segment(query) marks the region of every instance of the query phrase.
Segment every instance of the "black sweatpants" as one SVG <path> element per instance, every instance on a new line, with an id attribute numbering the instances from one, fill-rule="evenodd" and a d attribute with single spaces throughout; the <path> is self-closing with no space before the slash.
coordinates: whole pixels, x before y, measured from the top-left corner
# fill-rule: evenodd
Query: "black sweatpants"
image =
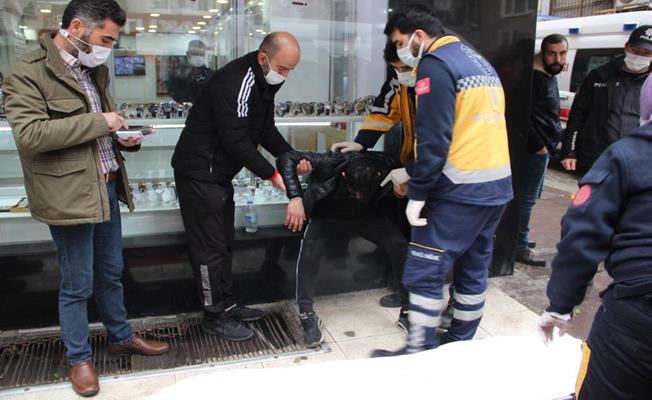
<path id="1" fill-rule="evenodd" d="M 584 353 L 576 386 L 576 399 L 581 400 L 615 399 L 622 400 L 642 400 L 652 398 L 652 295 L 618 299 L 614 299 L 612 291 L 608 290 L 603 297 L 603 303 L 597 311 L 589 336 L 583 346 Z"/>
<path id="2" fill-rule="evenodd" d="M 200 302 L 206 314 L 219 314 L 235 303 L 232 285 L 232 252 L 235 233 L 234 226 L 234 216 L 233 187 L 193 180 L 175 174 L 176 186 L 181 213 L 187 237 L 191 264 Z"/>
<path id="3" fill-rule="evenodd" d="M 353 233 L 375 244 L 389 256 L 395 280 L 401 282 L 407 251 L 407 241 L 390 220 L 382 217 L 366 217 L 358 219 L 346 219 L 314 218 L 309 221 L 304 232 L 297 262 L 297 302 L 301 313 L 313 311 L 313 299 L 315 295 L 317 279 L 320 267 L 320 260 L 328 247 L 327 242 Z M 403 294 L 407 299 L 407 291 L 401 286 Z"/>

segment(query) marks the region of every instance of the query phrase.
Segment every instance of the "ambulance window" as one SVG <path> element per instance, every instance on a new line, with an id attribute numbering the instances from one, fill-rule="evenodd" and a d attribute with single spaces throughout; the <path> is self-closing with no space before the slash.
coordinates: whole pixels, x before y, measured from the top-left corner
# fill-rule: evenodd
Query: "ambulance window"
<path id="1" fill-rule="evenodd" d="M 571 92 L 577 92 L 581 86 L 583 81 L 590 71 L 599 67 L 624 54 L 623 48 L 609 48 L 607 49 L 581 49 L 577 51 L 574 62 L 570 87 Z"/>

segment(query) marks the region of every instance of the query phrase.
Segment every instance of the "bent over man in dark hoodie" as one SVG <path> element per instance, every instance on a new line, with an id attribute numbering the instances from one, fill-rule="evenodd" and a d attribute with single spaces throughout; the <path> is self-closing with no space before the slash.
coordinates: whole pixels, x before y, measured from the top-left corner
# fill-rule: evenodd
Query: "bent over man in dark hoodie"
<path id="1" fill-rule="evenodd" d="M 383 154 L 375 152 L 353 153 L 328 152 L 322 153 L 292 151 L 281 155 L 277 160 L 277 166 L 286 185 L 289 202 L 286 222 L 287 228 L 297 231 L 302 229 L 306 215 L 310 218 L 305 230 L 297 263 L 297 301 L 304 334 L 304 344 L 313 347 L 322 342 L 321 321 L 312 308 L 321 258 L 328 247 L 329 238 L 340 237 L 355 234 L 377 245 L 389 256 L 393 271 L 402 276 L 407 249 L 407 241 L 387 215 L 391 214 L 393 197 L 391 184 L 380 188 L 381 181 L 392 170 L 399 166 L 398 162 Z M 308 188 L 304 193 L 295 172 L 297 165 L 303 160 L 307 160 L 313 168 Z M 407 314 L 399 318 L 399 326 L 406 330 Z"/>

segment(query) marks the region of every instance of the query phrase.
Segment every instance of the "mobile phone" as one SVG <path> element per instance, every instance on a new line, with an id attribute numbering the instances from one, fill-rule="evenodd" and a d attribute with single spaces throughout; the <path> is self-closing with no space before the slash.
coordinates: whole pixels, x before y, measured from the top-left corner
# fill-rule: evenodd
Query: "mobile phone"
<path id="1" fill-rule="evenodd" d="M 154 130 L 152 126 L 133 126 L 126 130 L 120 130 L 116 131 L 116 134 L 120 139 L 125 140 L 132 138 L 134 139 L 139 138 L 143 139 L 145 135 L 146 136 L 152 134 Z"/>

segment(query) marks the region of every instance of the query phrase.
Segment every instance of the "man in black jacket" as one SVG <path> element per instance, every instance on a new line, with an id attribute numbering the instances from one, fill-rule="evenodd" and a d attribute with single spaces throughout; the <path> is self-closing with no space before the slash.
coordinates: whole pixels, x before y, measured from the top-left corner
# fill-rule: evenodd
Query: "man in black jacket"
<path id="1" fill-rule="evenodd" d="M 259 177 L 270 180 L 277 189 L 285 191 L 282 179 L 276 170 L 256 149 L 259 144 L 276 157 L 292 149 L 274 125 L 274 96 L 289 73 L 300 61 L 299 43 L 289 32 L 274 32 L 265 37 L 259 49 L 231 62 L 216 72 L 200 91 L 191 109 L 172 159 L 181 212 L 188 240 L 192 268 L 204 314 L 202 325 L 203 331 L 235 341 L 252 339 L 254 331 L 240 323 L 258 320 L 264 315 L 262 311 L 244 307 L 237 304 L 232 288 L 231 264 L 234 235 L 234 209 L 232 179 L 244 166 Z"/>
<path id="2" fill-rule="evenodd" d="M 532 210 L 537 200 L 541 196 L 546 168 L 549 160 L 549 156 L 555 149 L 560 138 L 561 128 L 559 112 L 560 104 L 558 86 L 556 76 L 565 68 L 568 45 L 567 39 L 563 35 L 553 34 L 545 37 L 542 42 L 540 52 L 535 55 L 533 66 L 532 105 L 528 135 L 528 151 L 526 167 L 525 182 L 519 201 L 519 232 L 515 249 L 516 261 L 533 266 L 546 266 L 546 261 L 542 259 L 536 259 L 528 239 L 529 226 Z"/>
<path id="3" fill-rule="evenodd" d="M 384 154 L 375 152 L 349 153 L 332 152 L 322 153 L 292 151 L 281 155 L 277 160 L 277 167 L 286 185 L 289 200 L 286 224 L 293 231 L 301 230 L 307 215 L 310 219 L 305 230 L 297 263 L 297 301 L 306 345 L 313 347 L 322 342 L 321 321 L 312 308 L 321 258 L 330 239 L 355 234 L 375 244 L 389 256 L 393 269 L 402 272 L 407 252 L 407 241 L 387 216 L 391 214 L 393 207 L 392 185 L 380 187 L 381 180 L 393 169 L 399 166 L 397 162 Z M 313 168 L 308 188 L 304 194 L 294 169 L 302 160 L 308 160 Z M 404 330 L 407 322 L 405 316 L 402 322 Z"/>
<path id="4" fill-rule="evenodd" d="M 609 145 L 639 126 L 639 98 L 641 86 L 649 74 L 652 61 L 652 25 L 643 25 L 633 31 L 625 45 L 625 56 L 592 71 L 588 74 L 574 100 L 562 141 L 562 166 L 567 170 L 578 171 L 582 176 Z"/>

